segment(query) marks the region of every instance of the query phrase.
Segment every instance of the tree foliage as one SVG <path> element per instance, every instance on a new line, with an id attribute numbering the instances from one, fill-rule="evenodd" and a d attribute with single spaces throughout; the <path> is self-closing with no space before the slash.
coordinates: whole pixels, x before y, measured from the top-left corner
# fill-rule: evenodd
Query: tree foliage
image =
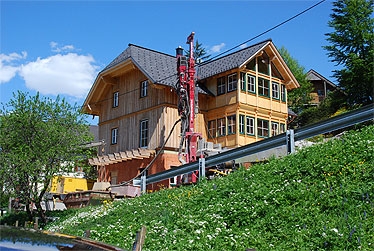
<path id="1" fill-rule="evenodd" d="M 342 69 L 334 71 L 334 75 L 337 79 L 341 88 L 348 94 L 348 103 L 352 105 L 361 104 L 368 104 L 373 102 L 374 82 L 374 37 L 373 33 L 374 27 L 374 20 L 372 16 L 374 7 L 374 0 L 338 0 L 333 3 L 333 13 L 330 15 L 331 19 L 327 24 L 335 31 L 325 34 L 330 45 L 323 47 L 328 51 L 328 55 L 335 64 L 343 67 Z"/>
<path id="2" fill-rule="evenodd" d="M 197 39 L 194 46 L 194 57 L 195 61 L 201 61 L 201 62 L 205 61 L 209 59 L 211 55 L 209 54 L 207 54 L 206 48 L 202 45 L 204 44 L 199 43 Z M 190 53 L 190 52 L 185 50 L 186 56 L 187 57 L 189 57 Z"/>
<path id="3" fill-rule="evenodd" d="M 339 112 L 343 112 L 346 111 L 346 107 L 345 96 L 341 95 L 340 91 L 335 91 L 328 93 L 327 97 L 317 106 L 310 106 L 303 110 L 295 120 L 293 124 L 297 127 L 300 127 L 315 123 L 329 118 L 339 114 Z"/>
<path id="4" fill-rule="evenodd" d="M 301 86 L 288 92 L 287 98 L 289 107 L 296 113 L 300 113 L 306 105 L 310 103 L 312 99 L 311 93 L 313 89 L 313 86 L 310 81 L 306 78 L 307 74 L 304 67 L 299 64 L 297 60 L 292 57 L 286 48 L 282 46 L 282 47 L 278 50 L 287 65 Z"/>
<path id="5" fill-rule="evenodd" d="M 81 146 L 92 139 L 89 128 L 85 123 L 84 116 L 78 111 L 64 100 L 57 97 L 55 101 L 48 98 L 42 98 L 38 93 L 35 97 L 21 92 L 18 92 L 9 103 L 5 105 L 1 112 L 0 123 L 0 184 L 10 193 L 26 206 L 26 210 L 31 218 L 33 215 L 32 208 L 29 208 L 32 202 L 36 207 L 39 215 L 44 221 L 44 215 L 41 205 L 45 192 L 48 190 L 52 177 L 63 172 L 71 172 L 73 166 L 76 162 L 85 158 L 85 149 Z"/>

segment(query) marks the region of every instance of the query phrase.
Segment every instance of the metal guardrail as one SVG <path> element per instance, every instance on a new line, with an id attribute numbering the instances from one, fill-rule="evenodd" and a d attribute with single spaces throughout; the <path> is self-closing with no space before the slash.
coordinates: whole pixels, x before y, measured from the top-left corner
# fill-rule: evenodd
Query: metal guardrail
<path id="1" fill-rule="evenodd" d="M 272 137 L 247 145 L 223 152 L 222 153 L 205 158 L 205 166 L 212 166 L 229 161 L 278 147 L 288 145 L 289 152 L 293 152 L 294 146 L 294 142 L 322 134 L 342 129 L 361 123 L 372 120 L 374 119 L 374 105 L 370 105 L 345 113 L 329 119 L 294 130 L 289 130 L 285 133 Z M 146 185 L 154 183 L 180 175 L 198 170 L 200 165 L 199 160 L 195 162 L 186 164 L 174 169 L 171 169 L 147 176 L 142 176 L 142 183 Z"/>
<path id="2" fill-rule="evenodd" d="M 374 119 L 374 105 L 367 105 L 367 106 L 345 113 L 339 115 L 329 119 L 316 123 L 297 129 L 296 128 L 294 132 L 295 136 L 295 141 L 304 139 L 318 135 L 342 129 Z"/>

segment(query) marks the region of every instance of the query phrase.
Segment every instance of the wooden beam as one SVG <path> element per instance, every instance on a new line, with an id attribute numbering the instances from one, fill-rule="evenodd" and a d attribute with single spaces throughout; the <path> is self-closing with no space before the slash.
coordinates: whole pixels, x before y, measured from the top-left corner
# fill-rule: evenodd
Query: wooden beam
<path id="1" fill-rule="evenodd" d="M 129 158 L 126 153 L 127 152 L 121 152 L 119 153 L 122 160 L 125 161 L 129 159 Z"/>
<path id="2" fill-rule="evenodd" d="M 105 84 L 110 85 L 115 85 L 116 83 L 115 84 L 115 79 L 114 79 L 111 77 L 107 75 L 106 76 L 102 76 L 101 78 Z"/>

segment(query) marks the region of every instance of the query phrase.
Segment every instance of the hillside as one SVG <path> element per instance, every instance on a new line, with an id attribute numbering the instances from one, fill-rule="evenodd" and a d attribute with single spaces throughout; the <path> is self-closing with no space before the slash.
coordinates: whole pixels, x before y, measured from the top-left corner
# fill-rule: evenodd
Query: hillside
<path id="1" fill-rule="evenodd" d="M 67 219 L 61 219 L 47 226 L 47 230 L 82 236 L 87 229 L 91 229 L 91 238 L 122 247 L 130 250 L 136 234 L 144 224 L 148 230 L 143 250 L 244 250 L 249 247 L 258 250 L 374 250 L 374 125 L 358 130 L 347 133 L 340 138 L 305 148 L 292 155 L 279 159 L 273 159 L 266 163 L 258 164 L 247 170 L 243 169 L 236 172 L 227 177 L 204 182 L 197 185 L 162 191 L 145 195 L 135 199 L 115 202 L 71 212 Z"/>

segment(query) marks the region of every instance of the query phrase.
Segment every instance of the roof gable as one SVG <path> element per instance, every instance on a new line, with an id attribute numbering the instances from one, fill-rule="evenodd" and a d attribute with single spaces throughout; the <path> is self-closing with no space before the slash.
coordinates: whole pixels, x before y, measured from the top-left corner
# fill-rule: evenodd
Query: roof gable
<path id="1" fill-rule="evenodd" d="M 266 40 L 251 46 L 214 60 L 203 63 L 199 66 L 198 71 L 198 76 L 199 80 L 201 80 L 215 75 L 229 70 L 241 67 L 245 63 L 250 59 L 251 59 L 260 51 L 267 45 L 272 41 L 270 40 Z"/>
<path id="2" fill-rule="evenodd" d="M 174 87 L 177 81 L 177 66 L 176 57 L 156 51 L 132 44 L 129 44 L 128 48 L 118 56 L 99 73 L 84 102 L 83 110 L 92 114 L 98 114 L 98 112 L 92 110 L 88 104 L 92 102 L 97 103 L 103 92 L 103 88 L 97 88 L 102 84 L 106 84 L 106 77 L 113 77 L 117 74 L 121 74 L 126 69 L 138 68 L 152 83 Z M 202 80 L 232 69 L 240 68 L 244 66 L 257 55 L 266 49 L 271 51 L 274 55 L 283 73 L 287 78 L 287 89 L 297 88 L 299 86 L 296 80 L 273 44 L 271 38 L 248 47 L 211 61 L 208 61 L 199 65 L 197 73 L 197 79 Z M 209 92 L 201 86 L 198 89 L 200 93 L 208 94 Z"/>
<path id="3" fill-rule="evenodd" d="M 252 60 L 257 56 L 261 55 L 264 51 L 270 54 L 271 61 L 285 80 L 287 89 L 293 89 L 299 87 L 299 85 L 296 79 L 292 73 L 274 45 L 271 39 L 269 39 L 258 43 L 235 52 L 212 61 L 209 61 L 200 65 L 198 71 L 198 76 L 199 80 L 202 80 L 227 71 L 234 69 L 238 69 L 244 67 Z"/>
<path id="4" fill-rule="evenodd" d="M 161 84 L 172 86 L 175 84 L 176 76 L 176 57 L 132 44 L 128 44 L 130 46 L 117 57 L 106 67 L 103 70 L 100 74 L 114 67 L 115 67 L 128 60 L 131 60 L 133 64 L 147 76 L 152 83 L 156 83 Z"/>
<path id="5" fill-rule="evenodd" d="M 306 78 L 311 81 L 318 80 L 324 81 L 328 84 L 334 88 L 339 88 L 336 85 L 326 78 L 314 70 L 312 69 L 308 71 L 307 74 Z"/>

